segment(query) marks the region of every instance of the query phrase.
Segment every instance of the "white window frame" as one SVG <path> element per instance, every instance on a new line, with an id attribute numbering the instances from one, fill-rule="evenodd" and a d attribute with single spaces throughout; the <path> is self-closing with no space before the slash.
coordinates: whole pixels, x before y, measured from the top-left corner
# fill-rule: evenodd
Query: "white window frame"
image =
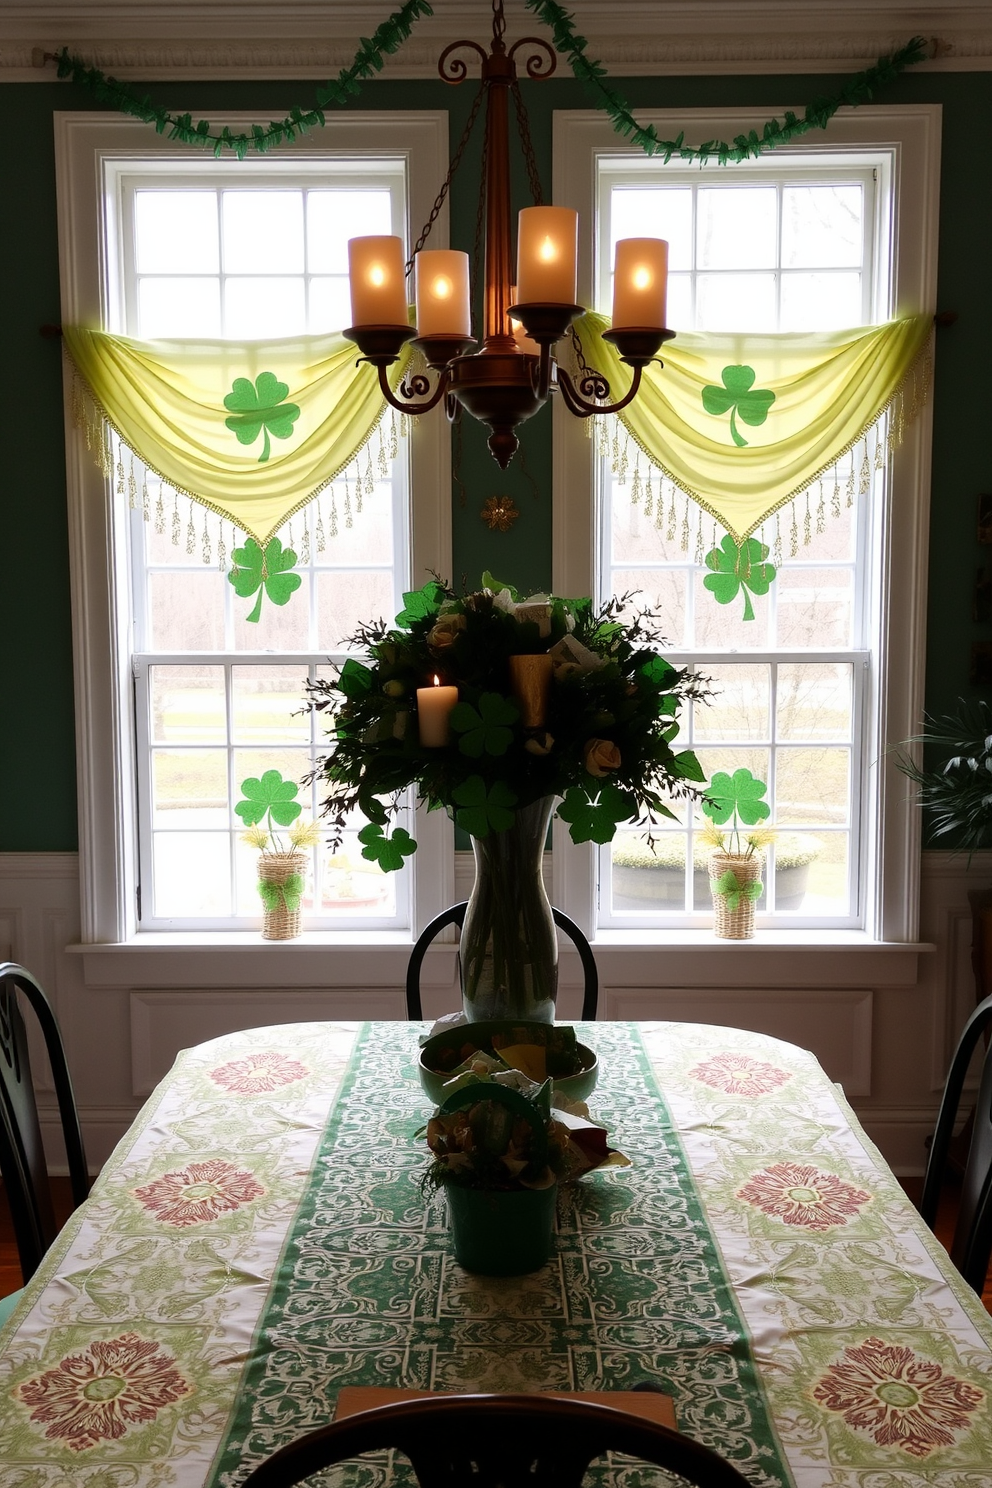
<path id="1" fill-rule="evenodd" d="M 136 745 L 129 650 L 127 545 L 112 483 L 101 476 L 72 422 L 67 373 L 65 425 L 74 665 L 82 943 L 100 945 L 162 943 L 162 934 L 141 936 L 137 929 Z M 56 171 L 63 320 L 68 324 L 112 325 L 113 286 L 105 246 L 115 229 L 113 199 L 106 188 L 107 166 L 154 160 L 189 161 L 189 148 L 159 136 L 150 128 L 112 113 L 55 113 Z M 286 172 L 292 174 L 294 159 L 375 156 L 404 160 L 407 176 L 408 239 L 427 218 L 448 161 L 448 113 L 441 111 L 383 111 L 343 115 L 285 150 Z M 411 434 L 411 584 L 431 569 L 447 573 L 451 564 L 450 445 L 446 420 L 425 418 Z M 364 940 L 407 942 L 453 899 L 454 854 L 450 822 L 418 809 L 416 865 L 411 929 L 403 931 L 312 931 L 305 940 L 355 945 Z M 177 932 L 168 943 L 244 943 L 246 932 Z M 215 123 L 238 132 L 253 122 L 247 115 L 216 114 Z M 437 246 L 447 246 L 447 207 L 432 229 Z"/>
<path id="2" fill-rule="evenodd" d="M 863 930 L 767 930 L 736 952 L 794 940 L 826 944 L 913 943 L 918 933 L 920 815 L 887 749 L 916 730 L 923 704 L 932 407 L 928 403 L 894 456 L 877 522 L 876 572 L 880 575 L 868 628 L 875 640 L 878 668 L 866 705 L 868 711 L 865 839 L 868 856 Z M 941 115 L 938 105 L 868 106 L 838 112 L 827 129 L 775 152 L 784 156 L 884 150 L 892 162 L 891 220 L 887 225 L 891 314 L 903 315 L 935 311 Z M 556 593 L 592 593 L 598 567 L 598 529 L 594 509 L 592 448 L 577 420 L 559 405 L 554 419 L 553 578 Z M 630 154 L 601 113 L 571 110 L 554 115 L 554 201 L 580 211 L 579 301 L 592 304 L 594 216 L 598 158 Z M 553 897 L 598 943 L 709 945 L 711 932 L 683 929 L 596 931 L 596 855 L 593 847 L 576 847 L 558 822 L 554 834 Z M 757 127 L 785 106 L 778 102 L 762 110 L 643 111 L 642 122 L 655 124 L 661 137 L 675 136 L 683 126 L 690 141 L 730 137 Z"/>

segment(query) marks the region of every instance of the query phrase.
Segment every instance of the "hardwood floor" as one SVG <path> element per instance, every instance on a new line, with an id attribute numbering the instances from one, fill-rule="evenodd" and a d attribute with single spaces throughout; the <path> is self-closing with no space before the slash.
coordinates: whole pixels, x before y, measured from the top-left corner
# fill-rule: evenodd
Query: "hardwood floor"
<path id="1" fill-rule="evenodd" d="M 5 1196 L 0 1185 L 0 1297 L 22 1286 L 22 1281 L 10 1215 Z M 957 1198 L 953 1187 L 948 1185 L 945 1189 L 938 1215 L 936 1231 L 938 1239 L 947 1247 L 951 1244 L 957 1212 Z M 64 1222 L 72 1208 L 68 1178 L 53 1178 L 52 1183 L 53 1204 L 60 1223 Z M 922 1187 L 922 1179 L 905 1178 L 899 1180 L 913 1203 L 919 1203 Z M 986 1309 L 992 1314 L 992 1270 L 981 1299 Z"/>

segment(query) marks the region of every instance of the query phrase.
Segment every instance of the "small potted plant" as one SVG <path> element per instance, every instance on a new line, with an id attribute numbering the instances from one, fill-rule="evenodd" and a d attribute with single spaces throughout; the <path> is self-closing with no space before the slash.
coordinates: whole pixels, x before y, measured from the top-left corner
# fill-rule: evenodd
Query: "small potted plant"
<path id="1" fill-rule="evenodd" d="M 247 826 L 241 840 L 260 851 L 258 863 L 258 889 L 263 905 L 262 938 L 273 940 L 287 940 L 299 936 L 302 925 L 301 905 L 304 891 L 308 852 L 320 839 L 320 829 L 315 822 L 299 822 L 302 807 L 295 799 L 300 786 L 283 778 L 278 770 L 268 770 L 260 778 L 248 777 L 241 784 L 242 798 L 234 809 Z M 286 829 L 289 848 L 284 846 L 276 830 L 277 826 Z"/>
<path id="2" fill-rule="evenodd" d="M 715 912 L 714 932 L 719 938 L 746 939 L 754 936 L 754 907 L 762 892 L 763 848 L 774 839 L 774 828 L 760 826 L 770 815 L 770 808 L 763 799 L 767 786 L 742 767 L 731 775 L 721 770 L 713 776 L 701 807 L 708 820 L 699 836 L 712 849 L 709 856 L 709 877 Z M 730 822 L 728 831 L 719 829 Z"/>
<path id="3" fill-rule="evenodd" d="M 981 698 L 971 703 L 959 697 L 956 711 L 952 714 L 925 719 L 924 732 L 905 742 L 922 744 L 940 753 L 942 761 L 937 768 L 920 767 L 904 753 L 896 752 L 896 764 L 918 787 L 920 805 L 930 813 L 930 835 L 933 840 L 949 835 L 955 839 L 958 850 L 970 853 L 992 847 L 992 706 Z"/>

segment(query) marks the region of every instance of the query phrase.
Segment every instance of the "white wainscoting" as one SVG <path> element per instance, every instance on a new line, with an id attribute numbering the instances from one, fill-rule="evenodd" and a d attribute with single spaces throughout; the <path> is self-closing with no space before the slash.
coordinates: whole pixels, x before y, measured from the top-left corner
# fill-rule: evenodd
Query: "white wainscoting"
<path id="1" fill-rule="evenodd" d="M 710 941 L 692 946 L 622 945 L 606 940 L 596 949 L 601 975 L 601 1016 L 616 1018 L 675 1019 L 746 1027 L 810 1047 L 848 1094 L 869 1133 L 898 1173 L 921 1173 L 950 1050 L 974 1000 L 967 891 L 992 881 L 992 852 L 966 858 L 926 852 L 922 872 L 921 937 L 934 952 L 884 952 L 855 946 L 750 947 L 747 962 Z M 244 936 L 226 952 L 206 944 L 175 949 L 164 940 L 141 949 L 79 947 L 78 859 L 72 854 L 0 854 L 0 953 L 33 969 L 50 995 L 64 1032 L 88 1149 L 95 1168 L 103 1162 L 179 1049 L 236 1028 L 315 1019 L 403 1018 L 403 972 L 409 947 L 401 937 L 382 937 L 374 946 L 307 939 L 283 947 L 263 946 Z M 450 941 L 436 948 L 425 965 L 424 1006 L 430 1017 L 457 1005 L 455 945 Z M 64 1168 L 51 1083 L 43 1058 L 36 1059 L 36 1077 L 54 1169 Z M 578 957 L 566 949 L 562 953 L 560 1011 L 564 1018 L 577 1017 L 582 996 Z M 470 866 L 460 863 L 455 892 L 464 898 Z"/>

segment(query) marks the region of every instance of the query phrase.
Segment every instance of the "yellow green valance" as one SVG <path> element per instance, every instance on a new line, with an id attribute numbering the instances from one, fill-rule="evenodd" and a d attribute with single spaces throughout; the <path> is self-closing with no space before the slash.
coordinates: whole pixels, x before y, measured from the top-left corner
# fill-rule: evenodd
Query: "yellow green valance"
<path id="1" fill-rule="evenodd" d="M 888 409 L 896 412 L 897 438 L 927 397 L 932 316 L 920 315 L 873 327 L 817 333 L 760 335 L 681 332 L 662 349 L 664 368 L 647 367 L 637 397 L 617 416 L 638 451 L 680 490 L 721 523 L 739 546 L 771 515 L 837 467 Z M 589 311 L 577 322 L 576 331 L 587 366 L 607 376 L 614 399 L 627 392 L 633 374 L 601 334 L 609 321 Z"/>
<path id="2" fill-rule="evenodd" d="M 93 330 L 64 326 L 65 346 L 98 413 L 125 446 L 168 485 L 229 520 L 263 547 L 280 527 L 351 464 L 370 439 L 386 408 L 373 367 L 357 364 L 358 349 L 340 334 L 241 344 L 229 341 L 142 342 Z M 389 372 L 393 387 L 402 379 L 410 358 L 407 349 Z"/>

